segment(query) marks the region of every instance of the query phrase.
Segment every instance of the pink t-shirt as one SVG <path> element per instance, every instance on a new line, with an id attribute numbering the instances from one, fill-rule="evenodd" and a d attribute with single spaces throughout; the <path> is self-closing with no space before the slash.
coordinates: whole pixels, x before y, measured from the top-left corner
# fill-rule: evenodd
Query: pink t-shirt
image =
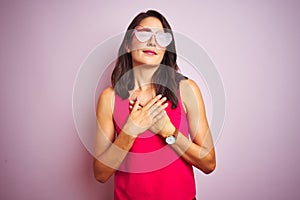
<path id="1" fill-rule="evenodd" d="M 131 149 L 115 174 L 114 178 L 115 182 L 114 195 L 114 200 L 193 200 L 196 194 L 194 175 L 192 166 L 185 161 L 168 145 L 165 142 L 161 137 L 152 133 L 152 132 L 148 130 L 137 137 Z M 180 94 L 178 94 L 178 105 L 176 109 L 171 109 L 172 104 L 169 100 L 166 111 L 173 125 L 183 134 L 188 138 L 188 124 L 185 112 L 182 107 L 182 103 L 180 98 Z M 122 99 L 117 95 L 115 95 L 114 118 L 114 124 L 118 135 L 125 123 L 130 112 L 128 99 Z"/>

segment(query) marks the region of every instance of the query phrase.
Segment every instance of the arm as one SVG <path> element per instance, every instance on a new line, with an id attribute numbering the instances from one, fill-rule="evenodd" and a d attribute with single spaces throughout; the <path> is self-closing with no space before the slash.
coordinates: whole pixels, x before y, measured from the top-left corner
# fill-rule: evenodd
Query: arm
<path id="1" fill-rule="evenodd" d="M 206 117 L 206 114 L 204 104 L 200 90 L 195 82 L 189 79 L 180 82 L 180 88 L 183 105 L 186 111 L 187 116 L 189 125 L 189 130 L 191 135 L 192 141 L 185 137 L 182 133 L 178 132 L 177 138 L 175 144 L 171 145 L 174 150 L 184 159 L 189 163 L 193 165 L 202 171 L 207 174 L 211 173 L 216 167 L 216 163 L 214 147 L 212 138 Z M 175 128 L 168 118 L 165 127 L 161 130 L 159 134 L 164 137 L 168 136 L 174 132 Z"/>
<path id="2" fill-rule="evenodd" d="M 103 91 L 99 98 L 97 109 L 97 128 L 95 144 L 94 155 L 94 163 L 93 161 L 94 169 L 94 173 L 95 177 L 98 181 L 103 183 L 107 181 L 112 174 L 114 173 L 126 156 L 128 152 L 132 146 L 135 139 L 132 135 L 125 134 L 122 130 L 118 137 L 114 140 L 114 129 L 113 118 L 114 92 L 112 88 L 108 88 Z"/>
<path id="3" fill-rule="evenodd" d="M 98 181 L 103 183 L 107 181 L 112 174 L 117 170 L 131 148 L 137 136 L 142 133 L 155 123 L 165 115 L 164 108 L 166 108 L 167 104 L 162 105 L 166 100 L 159 95 L 155 97 L 141 109 L 138 109 L 139 105 L 138 99 L 134 104 L 129 116 L 122 130 L 114 140 L 113 108 L 114 104 L 114 91 L 112 88 L 108 88 L 103 91 L 99 98 L 97 109 L 97 121 L 98 123 L 96 137 L 94 155 L 94 173 L 95 177 Z"/>

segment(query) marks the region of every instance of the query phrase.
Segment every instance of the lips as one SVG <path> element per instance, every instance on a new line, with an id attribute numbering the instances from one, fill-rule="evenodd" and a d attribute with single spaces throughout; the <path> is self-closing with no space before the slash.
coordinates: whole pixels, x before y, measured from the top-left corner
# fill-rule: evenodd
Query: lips
<path id="1" fill-rule="evenodd" d="M 143 50 L 144 53 L 148 55 L 156 55 L 158 54 L 154 51 L 150 50 Z"/>

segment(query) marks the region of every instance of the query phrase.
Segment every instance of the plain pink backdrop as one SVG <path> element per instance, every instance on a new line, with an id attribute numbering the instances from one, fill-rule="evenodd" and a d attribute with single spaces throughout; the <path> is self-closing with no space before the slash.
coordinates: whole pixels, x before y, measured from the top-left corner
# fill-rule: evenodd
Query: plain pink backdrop
<path id="1" fill-rule="evenodd" d="M 80 141 L 74 125 L 72 113 L 72 92 L 75 79 L 81 63 L 95 46 L 109 37 L 125 30 L 135 15 L 150 8 L 156 9 L 164 14 L 174 30 L 185 34 L 204 47 L 214 62 L 223 79 L 226 92 L 226 119 L 222 134 L 216 145 L 217 157 L 217 168 L 213 174 L 207 176 L 197 171 L 197 198 L 209 200 L 230 199 L 300 199 L 299 185 L 300 151 L 299 105 L 300 41 L 299 3 L 295 1 L 233 1 L 181 1 L 177 4 L 172 1 L 94 1 L 0 1 L 0 86 L 1 98 L 0 109 L 1 113 L 0 158 L 0 199 L 41 199 L 45 200 L 60 199 L 68 199 L 111 200 L 113 192 L 113 181 L 103 184 L 96 182 L 93 176 L 91 156 Z"/>

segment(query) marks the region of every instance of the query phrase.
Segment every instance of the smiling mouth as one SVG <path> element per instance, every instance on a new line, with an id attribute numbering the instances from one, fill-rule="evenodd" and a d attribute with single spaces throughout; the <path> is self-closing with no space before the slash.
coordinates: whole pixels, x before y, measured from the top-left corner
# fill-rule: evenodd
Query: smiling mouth
<path id="1" fill-rule="evenodd" d="M 148 55 L 156 55 L 158 54 L 154 51 L 148 50 L 143 50 L 144 53 Z"/>

